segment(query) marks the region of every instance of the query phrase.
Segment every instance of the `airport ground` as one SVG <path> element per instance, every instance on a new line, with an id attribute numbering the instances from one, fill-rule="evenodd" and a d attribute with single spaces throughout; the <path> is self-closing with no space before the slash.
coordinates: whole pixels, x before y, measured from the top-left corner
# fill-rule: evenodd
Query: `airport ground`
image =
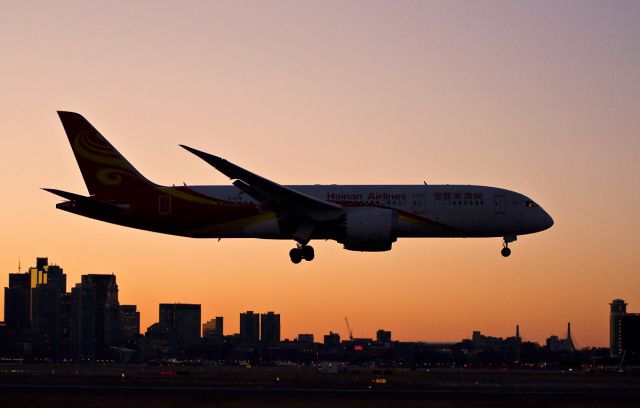
<path id="1" fill-rule="evenodd" d="M 44 406 L 65 407 L 88 406 L 93 408 L 110 407 L 137 407 L 228 406 L 232 407 L 263 406 L 292 407 L 303 406 L 427 406 L 435 407 L 540 406 L 575 407 L 638 406 L 640 402 L 640 374 L 583 372 L 585 371 L 455 369 L 372 369 L 350 368 L 344 372 L 331 374 L 320 372 L 316 367 L 266 367 L 117 365 L 33 364 L 0 365 L 0 407 Z"/>

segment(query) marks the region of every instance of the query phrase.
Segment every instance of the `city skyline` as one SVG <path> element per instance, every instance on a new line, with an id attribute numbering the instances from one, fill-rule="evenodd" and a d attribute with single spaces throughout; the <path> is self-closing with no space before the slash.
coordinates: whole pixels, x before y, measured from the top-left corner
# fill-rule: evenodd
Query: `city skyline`
<path id="1" fill-rule="evenodd" d="M 117 274 L 122 304 L 137 304 L 144 328 L 156 321 L 159 303 L 179 301 L 201 304 L 203 316 L 231 316 L 240 310 L 276 311 L 283 316 L 283 338 L 310 331 L 317 337 L 331 331 L 345 333 L 343 318 L 347 314 L 356 336 L 385 328 L 404 340 L 446 341 L 468 337 L 474 329 L 506 338 L 519 323 L 524 337 L 541 343 L 550 333 L 562 334 L 570 320 L 579 345 L 608 346 L 608 303 L 616 297 L 640 305 L 639 203 L 640 101 L 640 31 L 638 2 L 428 2 L 264 2 L 241 7 L 234 2 L 172 4 L 143 1 L 134 4 L 6 3 L 0 14 L 0 30 L 5 58 L 0 66 L 4 98 L 0 98 L 3 156 L 0 165 L 6 194 L 0 205 L 1 244 L 0 285 L 7 285 L 7 274 L 43 254 L 65 267 L 69 282 L 79 282 L 82 274 Z M 158 235 L 81 218 L 55 210 L 57 199 L 39 188 L 60 188 L 82 194 L 87 192 L 55 111 L 81 111 L 144 174 L 162 185 L 230 184 L 228 180 L 178 147 L 185 143 L 232 160 L 282 184 L 380 183 L 497 185 L 531 194 L 554 216 L 555 226 L 539 235 L 519 237 L 508 260 L 499 256 L 500 239 L 400 239 L 392 252 L 376 254 L 348 253 L 334 242 L 313 242 L 318 259 L 293 267 L 285 255 L 293 242 L 199 240 Z M 229 319 L 225 332 L 237 330 L 235 319 Z"/>
<path id="2" fill-rule="evenodd" d="M 282 338 L 281 314 L 273 311 L 262 312 L 244 311 L 239 314 L 239 333 L 224 333 L 224 315 L 203 321 L 201 304 L 179 302 L 158 304 L 159 318 L 142 333 L 138 306 L 119 304 L 119 288 L 116 274 L 86 274 L 66 292 L 67 277 L 62 266 L 49 264 L 48 258 L 38 257 L 35 266 L 22 273 L 9 274 L 9 286 L 4 289 L 5 321 L 0 324 L 0 357 L 3 361 L 26 362 L 95 362 L 148 363 L 184 361 L 213 362 L 236 365 L 287 365 L 293 362 L 305 364 L 333 361 L 354 364 L 383 364 L 407 367 L 445 367 L 495 366 L 536 368 L 580 366 L 587 362 L 592 367 L 611 367 L 637 364 L 640 353 L 640 313 L 629 313 L 626 301 L 618 298 L 610 302 L 609 329 L 610 344 L 608 348 L 583 346 L 577 344 L 568 321 L 565 336 L 549 335 L 543 344 L 523 338 L 518 324 L 512 336 L 500 337 L 483 334 L 481 330 L 474 330 L 471 336 L 450 342 L 408 341 L 393 337 L 392 331 L 382 327 L 372 336 L 354 334 L 346 315 L 344 319 L 348 330 L 348 339 L 332 331 L 318 338 L 312 332 L 300 332 L 292 339 Z"/>
<path id="3" fill-rule="evenodd" d="M 181 343 L 188 344 L 196 338 L 217 338 L 239 336 L 242 342 L 251 343 L 263 342 L 274 345 L 281 341 L 296 341 L 302 336 L 319 339 L 336 333 L 346 340 L 352 336 L 356 339 L 377 338 L 379 342 L 380 336 L 391 339 L 392 327 L 380 328 L 376 329 L 375 336 L 369 333 L 354 335 L 345 315 L 344 320 L 347 327 L 346 335 L 340 335 L 341 330 L 331 331 L 319 334 L 316 330 L 303 331 L 296 329 L 289 329 L 288 333 L 297 333 L 289 337 L 282 336 L 281 315 L 272 310 L 264 311 L 245 310 L 236 313 L 239 317 L 239 323 L 236 330 L 229 331 L 229 327 L 234 328 L 235 324 L 224 324 L 224 315 L 216 314 L 208 318 L 201 312 L 201 305 L 183 301 L 163 302 L 158 304 L 158 317 L 149 325 L 142 324 L 141 313 L 136 304 L 126 304 L 118 301 L 120 288 L 116 283 L 116 274 L 83 274 L 79 283 L 69 286 L 66 303 L 73 315 L 73 302 L 79 302 L 83 285 L 98 285 L 100 294 L 96 299 L 104 299 L 108 312 L 109 302 L 118 305 L 122 328 L 113 330 L 111 336 L 131 340 L 140 335 L 156 331 L 161 327 L 170 327 L 178 331 L 186 330 Z M 32 327 L 40 313 L 45 313 L 51 321 L 58 321 L 57 311 L 49 310 L 53 300 L 43 303 L 44 309 L 37 313 L 38 307 L 35 302 L 43 291 L 42 284 L 64 294 L 67 284 L 67 276 L 62 267 L 54 263 L 49 263 L 49 257 L 38 257 L 34 266 L 25 268 L 24 272 L 18 272 L 11 275 L 14 283 L 5 289 L 2 305 L 6 306 L 11 286 L 21 287 L 20 278 L 24 277 L 30 286 L 29 302 L 34 310 L 28 310 Z M 610 313 L 609 344 L 619 344 L 619 316 L 626 315 L 636 320 L 640 314 L 627 312 L 626 308 L 627 304 L 624 300 L 617 298 L 612 301 Z M 454 343 L 479 336 L 482 331 L 473 327 L 470 335 L 462 338 L 435 341 L 430 339 L 408 340 L 394 337 L 395 341 L 415 341 L 427 343 Z M 514 336 L 490 336 L 490 338 L 499 339 L 512 337 L 540 344 L 544 344 L 521 335 L 520 324 L 515 323 Z M 14 309 L 10 325 L 14 328 L 24 327 L 25 323 L 16 318 L 15 300 L 11 302 Z M 109 334 L 105 331 L 109 326 L 104 324 L 105 316 L 103 311 L 102 322 L 98 326 L 107 327 L 96 337 L 109 339 Z M 576 348 L 569 321 L 566 337 L 572 341 L 571 346 Z M 198 323 L 190 320 L 191 311 L 196 311 Z M 548 345 L 550 337 L 557 340 L 560 336 L 552 333 L 546 339 Z M 134 321 L 138 330 L 137 334 L 131 332 Z M 597 347 L 582 343 L 579 348 Z M 207 326 L 212 332 L 205 336 Z M 612 349 L 612 356 L 620 357 Z M 9 316 L 5 313 L 5 326 Z"/>

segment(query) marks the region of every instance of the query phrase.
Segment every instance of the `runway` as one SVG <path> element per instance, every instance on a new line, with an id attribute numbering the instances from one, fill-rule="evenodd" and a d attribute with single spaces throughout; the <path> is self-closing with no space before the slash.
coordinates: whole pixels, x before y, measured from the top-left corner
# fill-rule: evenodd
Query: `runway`
<path id="1" fill-rule="evenodd" d="M 155 366 L 27 365 L 0 370 L 0 405 L 4 407 L 47 406 L 127 407 L 218 406 L 329 406 L 333 407 L 382 405 L 389 406 L 533 406 L 579 407 L 586 406 L 636 406 L 640 398 L 640 376 L 611 373 L 597 373 L 546 371 L 467 370 L 446 369 L 440 370 L 388 370 L 386 375 L 374 375 L 374 370 L 360 369 L 349 373 L 323 374 L 312 367 L 256 367 L 249 369 L 234 367 L 175 367 L 171 369 Z"/>

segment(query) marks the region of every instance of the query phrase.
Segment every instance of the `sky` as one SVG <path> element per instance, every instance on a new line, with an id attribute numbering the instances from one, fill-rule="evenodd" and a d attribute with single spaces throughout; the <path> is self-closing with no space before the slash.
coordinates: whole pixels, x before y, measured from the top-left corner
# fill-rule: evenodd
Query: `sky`
<path id="1" fill-rule="evenodd" d="M 511 336 L 519 323 L 524 339 L 542 342 L 551 334 L 563 336 L 569 320 L 577 346 L 608 346 L 608 303 L 615 298 L 625 298 L 631 311 L 640 311 L 640 80 L 640 3 L 636 1 L 322 1 L 84 1 L 0 2 L 0 135 L 4 192 L 0 206 L 0 285 L 6 286 L 20 259 L 24 271 L 41 255 L 65 268 L 69 289 L 87 273 L 116 273 L 121 304 L 138 304 L 143 330 L 157 320 L 159 302 L 201 303 L 203 322 L 217 315 L 225 316 L 225 334 L 238 332 L 240 311 L 280 312 L 283 337 L 293 338 L 299 333 L 313 333 L 318 338 L 332 330 L 346 337 L 345 315 L 357 337 L 372 337 L 379 328 L 391 330 L 394 338 L 406 341 L 458 341 L 477 329 L 492 336 Z M 144 175 L 158 184 L 229 184 L 228 179 L 177 145 L 185 144 L 219 155 L 282 184 L 336 183 L 341 184 L 478 184 L 509 188 L 534 198 L 556 221 L 550 230 L 517 239 L 508 259 L 500 257 L 501 239 L 400 239 L 389 253 L 346 252 L 337 242 L 314 242 L 316 260 L 293 266 L 288 257 L 290 241 L 189 239 L 124 228 L 56 210 L 59 199 L 39 189 L 47 187 L 88 194 L 57 115 L 57 109 L 81 112 Z"/>

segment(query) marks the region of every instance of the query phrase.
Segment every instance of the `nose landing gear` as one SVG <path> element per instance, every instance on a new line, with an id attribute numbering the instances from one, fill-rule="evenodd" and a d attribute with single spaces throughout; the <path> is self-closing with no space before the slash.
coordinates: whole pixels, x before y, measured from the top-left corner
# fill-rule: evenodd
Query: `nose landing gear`
<path id="1" fill-rule="evenodd" d="M 517 236 L 507 236 L 503 237 L 503 247 L 501 251 L 501 256 L 506 257 L 510 256 L 511 252 L 511 250 L 508 246 L 509 243 L 514 242 L 517 240 Z"/>
<path id="2" fill-rule="evenodd" d="M 291 249 L 289 254 L 292 262 L 296 264 L 300 263 L 303 259 L 307 261 L 312 261 L 315 256 L 314 249 L 312 246 L 306 245 L 297 244 L 296 248 Z"/>

